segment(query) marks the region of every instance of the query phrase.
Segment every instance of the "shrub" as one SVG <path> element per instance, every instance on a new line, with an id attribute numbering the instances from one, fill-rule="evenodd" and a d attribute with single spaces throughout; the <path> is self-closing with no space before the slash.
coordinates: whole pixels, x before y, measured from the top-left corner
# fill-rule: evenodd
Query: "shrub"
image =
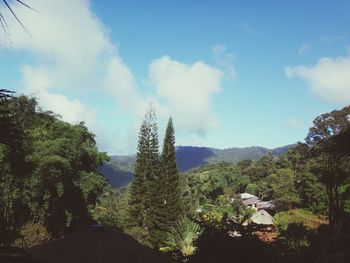
<path id="1" fill-rule="evenodd" d="M 182 256 L 186 258 L 194 254 L 197 248 L 194 244 L 199 237 L 202 233 L 202 230 L 198 224 L 192 221 L 187 217 L 185 217 L 179 221 L 176 226 L 171 229 L 170 233 L 168 233 L 167 238 L 165 242 L 167 246 L 160 249 L 162 251 L 173 251 L 180 252 Z"/>
<path id="2" fill-rule="evenodd" d="M 15 245 L 24 248 L 30 247 L 41 243 L 47 241 L 51 239 L 51 237 L 50 233 L 48 233 L 47 229 L 41 224 L 32 222 L 28 222 L 22 226 L 20 232 L 21 238 L 20 238 L 15 241 Z"/>

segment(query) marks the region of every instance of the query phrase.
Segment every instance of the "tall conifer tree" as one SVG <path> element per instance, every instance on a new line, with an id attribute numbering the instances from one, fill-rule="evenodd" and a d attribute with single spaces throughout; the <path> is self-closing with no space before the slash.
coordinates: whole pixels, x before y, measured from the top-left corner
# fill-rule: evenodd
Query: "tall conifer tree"
<path id="1" fill-rule="evenodd" d="M 129 203 L 130 207 L 129 211 L 132 225 L 142 227 L 149 229 L 150 225 L 149 213 L 152 209 L 152 192 L 153 182 L 157 176 L 158 172 L 159 162 L 158 137 L 155 113 L 152 104 L 147 111 L 140 129 L 135 167 L 135 177 L 131 186 Z"/>
<path id="2" fill-rule="evenodd" d="M 158 135 L 155 112 L 151 105 L 147 111 L 140 129 L 135 170 L 135 177 L 131 187 L 131 195 L 129 200 L 131 221 L 133 226 L 143 227 L 149 234 L 150 242 L 156 246 L 161 245 L 164 241 L 167 233 L 170 229 L 181 216 L 181 206 L 179 180 L 179 176 L 176 164 L 175 139 L 172 119 L 170 118 L 168 123 L 164 140 L 162 155 L 160 159 L 159 152 L 159 146 Z"/>
<path id="3" fill-rule="evenodd" d="M 150 234 L 152 243 L 162 246 L 167 234 L 172 226 L 181 218 L 181 205 L 179 179 L 179 174 L 177 169 L 176 160 L 175 139 L 173 123 L 170 117 L 167 127 L 162 150 L 160 172 L 159 177 L 156 178 L 156 184 L 152 187 L 153 195 L 153 208 L 151 212 L 152 216 L 152 222 Z"/>
<path id="4" fill-rule="evenodd" d="M 145 211 L 145 190 L 146 178 L 145 174 L 144 169 L 147 163 L 147 151 L 150 131 L 149 130 L 146 119 L 144 119 L 140 129 L 139 136 L 137 152 L 135 167 L 135 176 L 130 188 L 129 211 L 131 221 L 131 225 L 136 226 L 142 227 L 144 225 Z"/>
<path id="5" fill-rule="evenodd" d="M 170 116 L 167 126 L 163 146 L 161 158 L 162 164 L 162 172 L 164 179 L 165 198 L 164 202 L 166 205 L 168 225 L 169 227 L 174 225 L 177 220 L 180 219 L 182 212 L 181 196 L 180 183 L 180 179 L 177 167 L 176 160 L 175 135 L 172 118 Z"/>

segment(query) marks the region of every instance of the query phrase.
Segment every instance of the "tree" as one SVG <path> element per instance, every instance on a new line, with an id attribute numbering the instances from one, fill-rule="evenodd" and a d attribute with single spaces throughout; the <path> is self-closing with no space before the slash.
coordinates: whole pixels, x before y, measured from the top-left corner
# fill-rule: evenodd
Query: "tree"
<path id="1" fill-rule="evenodd" d="M 95 205 L 97 198 L 104 190 L 107 184 L 105 178 L 97 172 L 97 167 L 108 158 L 106 154 L 97 151 L 94 136 L 83 123 L 71 125 L 60 120 L 53 113 L 37 111 L 37 101 L 33 98 L 29 98 L 25 96 L 11 98 L 7 106 L 8 114 L 15 119 L 15 128 L 20 131 L 20 136 L 13 137 L 8 145 L 0 144 L 0 244 L 11 245 L 17 236 L 19 229 L 29 221 L 37 224 L 44 225 L 53 236 L 59 236 L 85 224 L 90 222 L 89 208 Z"/>
<path id="2" fill-rule="evenodd" d="M 341 190 L 343 185 L 349 180 L 349 174 L 344 166 L 346 166 L 348 162 L 347 151 L 348 147 L 343 146 L 349 141 L 349 134 L 350 122 L 349 118 L 350 114 L 350 105 L 342 109 L 323 114 L 315 118 L 313 122 L 314 125 L 310 128 L 305 142 L 308 144 L 313 155 L 316 160 L 314 167 L 314 171 L 318 175 L 319 179 L 326 187 L 328 203 L 328 215 L 331 226 L 337 226 L 343 212 L 342 205 L 343 202 Z"/>
<path id="3" fill-rule="evenodd" d="M 132 227 L 141 227 L 149 231 L 154 223 L 154 217 L 156 217 L 154 209 L 155 203 L 153 202 L 159 200 L 154 197 L 160 195 L 155 190 L 159 178 L 160 164 L 159 155 L 158 136 L 155 112 L 153 107 L 151 105 L 146 114 L 140 129 L 135 167 L 135 178 L 130 189 L 129 211 Z"/>
<path id="4" fill-rule="evenodd" d="M 173 125 L 172 118 L 169 118 L 164 140 L 161 158 L 162 164 L 162 175 L 165 180 L 165 201 L 169 215 L 169 225 L 176 221 L 181 217 L 182 211 L 181 201 L 180 180 L 179 174 L 177 168 L 176 158 L 175 139 L 174 129 Z"/>
<path id="5" fill-rule="evenodd" d="M 155 210 L 151 212 L 154 216 L 152 229 L 156 229 L 156 233 L 154 233 L 154 237 L 157 241 L 157 243 L 164 242 L 166 234 L 175 223 L 180 219 L 182 212 L 181 195 L 179 178 L 179 174 L 177 168 L 176 159 L 175 138 L 172 118 L 169 118 L 164 139 L 163 147 L 161 157 L 161 170 L 153 191 L 155 192 L 153 203 L 158 205 L 153 207 Z"/>
<path id="6" fill-rule="evenodd" d="M 13 145 L 14 141 L 18 138 L 20 134 L 17 126 L 16 125 L 16 120 L 12 110 L 11 112 L 11 104 L 13 104 L 13 102 L 14 98 L 12 94 L 15 92 L 8 90 L 4 89 L 0 89 L 0 143 L 3 144 L 9 145 Z"/>
<path id="7" fill-rule="evenodd" d="M 296 182 L 295 177 L 291 169 L 281 169 L 277 170 L 276 174 L 270 175 L 268 179 L 270 183 L 272 191 L 272 195 L 278 206 L 283 209 L 290 208 L 294 205 L 299 203 L 300 200 L 295 186 Z"/>

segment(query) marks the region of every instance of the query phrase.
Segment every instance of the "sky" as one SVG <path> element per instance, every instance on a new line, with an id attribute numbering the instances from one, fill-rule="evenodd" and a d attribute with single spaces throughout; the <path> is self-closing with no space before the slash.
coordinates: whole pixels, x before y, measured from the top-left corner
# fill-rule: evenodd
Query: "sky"
<path id="1" fill-rule="evenodd" d="M 1 2 L 0 9 L 8 24 L 8 32 L 0 29 L 0 88 L 15 90 L 18 95 L 23 94 L 37 97 L 42 110 L 51 110 L 60 115 L 63 120 L 73 124 L 82 121 L 95 133 L 99 149 L 110 154 L 131 154 L 136 152 L 138 131 L 147 107 L 152 103 L 157 112 L 160 140 L 162 140 L 167 120 L 171 115 L 174 122 L 177 145 L 206 146 L 220 148 L 258 146 L 273 148 L 304 140 L 314 118 L 323 113 L 338 109 L 350 104 L 350 1 L 332 0 L 256 1 L 212 0 L 150 0 L 146 1 L 134 0 L 121 1 L 103 0 L 25 0 L 36 12 L 12 1 L 13 10 L 26 28 L 21 27 Z"/>

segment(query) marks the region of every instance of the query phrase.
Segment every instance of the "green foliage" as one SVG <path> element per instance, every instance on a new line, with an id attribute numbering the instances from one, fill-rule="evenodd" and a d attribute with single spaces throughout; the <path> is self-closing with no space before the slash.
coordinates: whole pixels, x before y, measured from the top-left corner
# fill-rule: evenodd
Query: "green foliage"
<path id="1" fill-rule="evenodd" d="M 306 171 L 301 174 L 301 178 L 298 185 L 298 191 L 300 196 L 301 202 L 306 207 L 312 211 L 323 214 L 326 214 L 327 206 L 327 200 L 326 187 L 320 183 L 316 176 L 310 171 Z"/>
<path id="2" fill-rule="evenodd" d="M 233 211 L 234 221 L 240 225 L 248 221 L 250 221 L 251 216 L 254 214 L 255 210 L 244 205 L 240 197 L 236 195 L 237 196 L 234 196 L 232 205 Z"/>
<path id="3" fill-rule="evenodd" d="M 135 168 L 135 178 L 131 185 L 130 191 L 131 191 L 129 203 L 130 207 L 129 214 L 130 212 L 130 218 L 133 220 L 134 226 L 149 228 L 152 220 L 149 213 L 153 204 L 152 199 L 155 198 L 153 190 L 153 186 L 156 186 L 156 182 L 159 177 L 159 162 L 158 137 L 155 113 L 153 108 L 151 107 L 146 113 L 146 114 L 140 129 Z"/>
<path id="4" fill-rule="evenodd" d="M 166 247 L 161 248 L 162 251 L 175 251 L 179 253 L 186 258 L 192 255 L 196 252 L 197 247 L 195 245 L 196 240 L 198 239 L 202 232 L 202 230 L 199 225 L 188 218 L 185 217 L 178 222 L 177 222 L 176 226 L 171 228 L 166 240 Z"/>
<path id="5" fill-rule="evenodd" d="M 313 169 L 320 181 L 326 188 L 328 207 L 328 214 L 331 226 L 335 226 L 340 222 L 344 212 L 344 203 L 347 197 L 341 194 L 341 186 L 350 183 L 349 171 L 348 167 L 349 163 L 350 151 L 348 146 L 350 131 L 350 123 L 349 119 L 350 109 L 350 105 L 340 110 L 336 110 L 316 117 L 306 139 L 307 144 L 310 146 L 310 152 L 315 160 Z"/>
<path id="6" fill-rule="evenodd" d="M 299 203 L 300 201 L 296 187 L 296 179 L 292 171 L 287 168 L 279 169 L 276 174 L 270 175 L 268 179 L 271 186 L 273 199 L 275 200 L 279 208 L 284 209 L 289 209 Z"/>
<path id="7" fill-rule="evenodd" d="M 164 241 L 167 232 L 182 215 L 181 189 L 180 180 L 176 165 L 175 142 L 174 130 L 171 117 L 169 120 L 164 140 L 163 149 L 161 157 L 159 155 L 158 148 L 158 137 L 155 113 L 152 107 L 146 113 L 146 114 L 140 129 L 137 154 L 135 166 L 135 178 L 130 188 L 129 209 L 130 226 L 134 229 L 143 229 L 147 232 L 148 242 L 155 246 L 160 246 Z"/>
<path id="8" fill-rule="evenodd" d="M 238 193 L 244 192 L 249 182 L 249 178 L 245 175 L 242 174 L 241 169 L 238 165 L 230 163 L 220 163 L 222 164 L 209 165 L 197 170 L 186 173 L 184 176 L 187 183 L 186 195 L 191 196 L 191 202 L 197 205 L 197 207 L 193 206 L 191 207 L 195 209 L 208 203 L 215 205 L 217 199 L 221 196 L 225 195 L 227 199 Z M 192 211 L 187 209 L 188 212 Z"/>
<path id="9" fill-rule="evenodd" d="M 278 230 L 278 231 L 283 232 L 281 231 L 286 231 L 288 227 L 288 225 L 293 224 L 302 224 L 306 227 L 310 229 L 316 229 L 323 224 L 327 224 L 327 221 L 324 216 L 317 215 L 310 211 L 303 209 L 292 209 L 294 210 L 285 211 L 275 214 L 274 218 L 274 222 Z"/>
<path id="10" fill-rule="evenodd" d="M 278 241 L 285 247 L 284 250 L 287 250 L 289 254 L 290 253 L 294 253 L 298 252 L 299 253 L 303 250 L 307 249 L 310 245 L 309 236 L 309 230 L 301 223 L 291 223 L 287 225 L 286 229 L 281 231 L 279 236 L 279 240 Z"/>
<path id="11" fill-rule="evenodd" d="M 177 169 L 176 158 L 175 140 L 174 129 L 172 119 L 171 117 L 168 122 L 164 139 L 163 147 L 162 151 L 161 160 L 162 168 L 160 177 L 163 182 L 164 192 L 164 204 L 166 205 L 164 213 L 167 223 L 166 221 L 167 228 L 171 226 L 174 222 L 178 221 L 182 214 L 181 194 L 180 183 L 180 179 L 179 174 Z"/>
<path id="12" fill-rule="evenodd" d="M 50 234 L 44 226 L 40 224 L 32 222 L 28 222 L 21 227 L 20 234 L 21 237 L 15 241 L 15 245 L 24 248 L 30 247 L 41 243 L 47 241 L 51 239 L 51 235 Z"/>
<path id="13" fill-rule="evenodd" d="M 126 228 L 128 225 L 128 216 L 127 212 L 128 204 L 128 193 L 127 189 L 123 189 L 118 191 L 112 190 L 108 191 L 99 197 L 98 201 L 96 205 L 91 212 L 93 217 L 97 223 L 113 227 Z"/>
<path id="14" fill-rule="evenodd" d="M 16 126 L 21 132 L 21 136 L 17 137 L 10 145 L 0 145 L 0 204 L 1 237 L 7 237 L 0 243 L 9 245 L 18 237 L 20 228 L 24 224 L 30 220 L 46 226 L 49 233 L 55 236 L 59 236 L 69 231 L 79 225 L 87 222 L 90 218 L 87 207 L 94 206 L 97 198 L 104 190 L 107 184 L 105 180 L 97 171 L 97 167 L 107 160 L 107 154 L 98 152 L 95 144 L 94 135 L 90 133 L 83 123 L 71 125 L 62 121 L 56 116 L 50 112 L 36 111 L 37 101 L 33 98 L 21 96 L 12 98 L 8 106 L 8 110 L 15 119 Z"/>

